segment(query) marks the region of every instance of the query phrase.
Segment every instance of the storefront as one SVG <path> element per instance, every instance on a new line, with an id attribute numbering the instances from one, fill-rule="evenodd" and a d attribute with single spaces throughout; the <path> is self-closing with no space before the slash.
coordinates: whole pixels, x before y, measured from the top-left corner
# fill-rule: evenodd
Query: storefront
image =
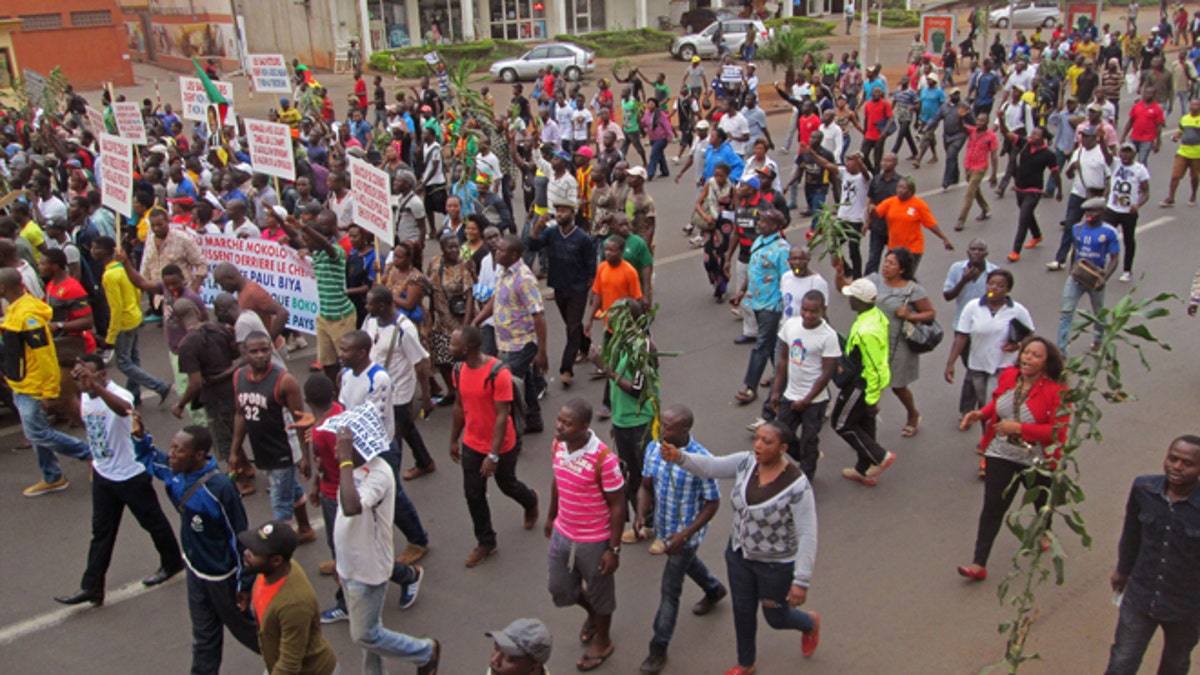
<path id="1" fill-rule="evenodd" d="M 567 23 L 568 31 L 574 34 L 582 34 L 606 29 L 606 0 L 565 0 L 567 12 Z"/>
<path id="2" fill-rule="evenodd" d="M 547 38 L 546 6 L 542 0 L 490 0 L 490 35 L 493 39 L 518 40 L 540 40 Z"/>

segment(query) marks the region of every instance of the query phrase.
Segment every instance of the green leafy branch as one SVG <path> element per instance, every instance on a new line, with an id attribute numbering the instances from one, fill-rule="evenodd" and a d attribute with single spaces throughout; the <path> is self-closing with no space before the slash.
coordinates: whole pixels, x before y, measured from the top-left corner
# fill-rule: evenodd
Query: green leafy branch
<path id="1" fill-rule="evenodd" d="M 830 256 L 840 257 L 847 244 L 854 240 L 857 233 L 852 226 L 842 222 L 836 216 L 836 206 L 826 203 L 817 216 L 812 235 L 807 242 L 809 250 L 818 262 Z"/>
<path id="2" fill-rule="evenodd" d="M 1024 663 L 1041 658 L 1025 649 L 1028 636 L 1039 615 L 1035 591 L 1053 575 L 1056 586 L 1065 583 L 1067 557 L 1061 537 L 1050 529 L 1051 520 L 1057 519 L 1076 535 L 1086 549 L 1093 542 L 1079 507 L 1087 498 L 1080 481 L 1079 453 L 1087 444 L 1103 442 L 1099 424 L 1103 416 L 1100 400 L 1114 405 L 1131 399 L 1123 385 L 1119 348 L 1132 348 L 1144 368 L 1151 369 L 1145 350 L 1152 345 L 1169 351 L 1172 347 L 1155 337 L 1147 323 L 1170 314 L 1165 304 L 1179 299 L 1168 292 L 1141 301 L 1133 298 L 1134 291 L 1122 297 L 1112 309 L 1102 309 L 1096 316 L 1082 311 L 1071 332 L 1072 340 L 1101 326 L 1103 332 L 1095 350 L 1069 359 L 1065 370 L 1074 383 L 1067 391 L 1057 415 L 1069 417 L 1065 442 L 1060 446 L 1061 460 L 1033 465 L 1015 477 L 1007 489 L 1015 489 L 1022 482 L 1026 489 L 1020 506 L 1006 514 L 1007 529 L 1021 542 L 1010 571 L 998 587 L 999 600 L 1015 609 L 1014 618 L 999 625 L 999 632 L 1007 637 L 1004 660 L 983 670 L 1002 669 L 1014 675 Z M 1030 508 L 1040 499 L 1047 501 L 1041 508 Z M 1049 481 L 1049 487 L 1035 483 L 1040 478 Z M 1049 545 L 1043 551 L 1043 540 Z"/>
<path id="3" fill-rule="evenodd" d="M 654 417 L 654 437 L 657 438 L 658 419 L 661 411 L 660 378 L 658 367 L 658 358 L 679 356 L 681 352 L 668 352 L 652 350 L 650 340 L 650 329 L 659 309 L 658 305 L 635 316 L 630 300 L 615 302 L 605 314 L 608 332 L 601 351 L 601 360 L 607 369 L 622 373 L 632 379 L 641 379 L 643 383 L 638 402 L 638 411 L 650 404 Z"/>

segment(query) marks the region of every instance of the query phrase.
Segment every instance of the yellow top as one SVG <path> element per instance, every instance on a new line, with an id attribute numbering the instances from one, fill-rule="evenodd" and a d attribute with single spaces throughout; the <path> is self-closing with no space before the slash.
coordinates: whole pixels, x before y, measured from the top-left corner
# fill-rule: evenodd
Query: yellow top
<path id="1" fill-rule="evenodd" d="M 18 365 L 9 372 L 6 380 L 13 391 L 42 400 L 58 398 L 60 390 L 60 371 L 55 347 L 47 324 L 53 314 L 48 304 L 27 293 L 10 304 L 0 328 L 3 334 L 5 352 L 21 350 L 19 356 L 12 359 Z"/>
<path id="2" fill-rule="evenodd" d="M 1186 159 L 1200 159 L 1200 116 L 1194 116 L 1189 114 L 1182 117 L 1179 124 L 1182 134 L 1177 155 Z"/>
<path id="3" fill-rule="evenodd" d="M 119 333 L 140 327 L 143 317 L 140 308 L 141 291 L 134 287 L 121 263 L 113 261 L 106 265 L 102 280 L 102 284 L 109 306 L 111 315 L 109 327 L 105 340 L 110 345 L 114 344 Z"/>
<path id="4" fill-rule="evenodd" d="M 32 218 L 28 223 L 23 226 L 19 232 L 19 236 L 27 240 L 33 248 L 34 262 L 35 266 L 39 263 L 41 254 L 40 248 L 44 245 L 45 241 L 44 233 L 41 227 Z"/>

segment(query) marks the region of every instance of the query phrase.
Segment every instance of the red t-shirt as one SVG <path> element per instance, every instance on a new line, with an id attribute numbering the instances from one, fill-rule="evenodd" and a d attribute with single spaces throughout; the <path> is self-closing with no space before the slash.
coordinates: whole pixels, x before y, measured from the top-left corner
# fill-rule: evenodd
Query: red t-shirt
<path id="1" fill-rule="evenodd" d="M 255 616 L 260 624 L 270 603 L 279 591 L 288 577 L 285 576 L 272 584 L 266 584 L 264 575 L 258 575 L 254 583 L 252 591 L 252 599 L 254 607 Z"/>
<path id="2" fill-rule="evenodd" d="M 1165 117 L 1161 107 L 1157 102 L 1153 101 L 1148 105 L 1143 100 L 1139 100 L 1132 108 L 1130 112 L 1130 119 L 1132 123 L 1130 130 L 1130 140 L 1136 142 L 1153 142 L 1157 137 L 1157 125 L 1165 123 Z"/>
<path id="3" fill-rule="evenodd" d="M 52 321 L 72 321 L 92 314 L 87 293 L 76 279 L 68 276 L 61 284 L 52 280 L 46 284 L 47 301 L 52 311 Z M 93 353 L 96 348 L 96 343 L 91 331 L 77 331 L 66 333 L 71 336 L 83 337 L 85 353 Z"/>
<path id="4" fill-rule="evenodd" d="M 495 359 L 489 359 L 478 368 L 472 369 L 464 363 L 459 370 L 457 386 L 459 399 L 463 407 L 465 424 L 461 443 L 472 450 L 486 454 L 491 452 L 496 417 L 495 402 L 512 402 L 512 375 L 507 368 L 501 369 L 493 382 L 485 383 Z M 501 445 L 500 453 L 510 452 L 516 445 L 516 436 L 512 421 L 507 420 L 504 440 Z"/>
<path id="5" fill-rule="evenodd" d="M 338 491 L 340 474 L 339 463 L 336 450 L 336 434 L 331 431 L 318 429 L 314 426 L 312 436 L 312 448 L 318 465 L 320 469 L 319 480 L 320 495 L 329 499 L 336 500 Z M 340 403 L 334 402 L 328 417 L 332 417 L 346 411 Z M 327 523 L 327 527 L 333 526 Z"/>
<path id="6" fill-rule="evenodd" d="M 822 123 L 821 118 L 815 114 L 799 117 L 797 124 L 798 126 L 798 133 L 801 143 L 806 144 L 810 143 L 811 134 L 816 130 L 820 128 Z"/>
<path id="7" fill-rule="evenodd" d="M 893 116 L 892 107 L 888 100 L 882 99 L 880 101 L 868 100 L 864 106 L 865 123 L 864 128 L 864 140 L 879 140 L 882 136 L 882 132 L 886 125 L 886 120 Z"/>
<path id="8" fill-rule="evenodd" d="M 355 81 L 354 90 L 354 94 L 357 100 L 357 106 L 360 108 L 365 109 L 368 103 L 367 94 L 367 86 L 365 82 L 361 77 Z"/>

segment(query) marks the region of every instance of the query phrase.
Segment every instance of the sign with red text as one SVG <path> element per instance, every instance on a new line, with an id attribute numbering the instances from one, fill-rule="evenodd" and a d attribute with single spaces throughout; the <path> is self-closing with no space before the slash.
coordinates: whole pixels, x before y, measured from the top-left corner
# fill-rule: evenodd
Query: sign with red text
<path id="1" fill-rule="evenodd" d="M 251 161 L 255 172 L 290 180 L 295 180 L 295 169 L 291 133 L 288 125 L 250 119 L 244 119 Z"/>
<path id="2" fill-rule="evenodd" d="M 201 296 L 209 305 L 222 290 L 213 282 L 215 267 L 222 262 L 230 262 L 248 279 L 256 282 L 289 311 L 288 328 L 315 335 L 318 304 L 318 294 L 315 276 L 310 261 L 300 257 L 296 250 L 285 244 L 262 239 L 241 239 L 228 235 L 204 235 L 202 243 L 210 271 L 201 288 Z"/>
<path id="3" fill-rule="evenodd" d="M 98 134 L 100 149 L 97 171 L 101 190 L 101 204 L 122 215 L 131 214 L 133 203 L 133 141 L 105 133 Z"/>
<path id="4" fill-rule="evenodd" d="M 350 157 L 351 191 L 354 207 L 354 222 L 373 234 L 381 242 L 390 245 L 394 238 L 390 204 L 390 182 L 388 173 L 374 167 L 359 158 Z"/>
<path id="5" fill-rule="evenodd" d="M 956 27 L 956 17 L 952 14 L 921 14 L 921 32 L 922 38 L 931 54 L 942 54 L 948 46 L 952 45 Z"/>
<path id="6" fill-rule="evenodd" d="M 179 79 L 181 102 L 180 116 L 186 120 L 205 122 L 209 102 L 203 84 L 199 78 L 181 77 Z M 234 103 L 234 89 L 231 83 L 217 80 L 212 82 L 232 108 Z M 231 115 L 227 115 L 227 121 L 232 119 Z"/>
<path id="7" fill-rule="evenodd" d="M 107 129 L 104 120 L 103 114 L 90 106 L 86 106 L 85 109 L 87 124 L 94 137 L 102 133 L 107 133 Z"/>
<path id="8" fill-rule="evenodd" d="M 254 91 L 266 93 L 292 93 L 291 83 L 287 64 L 281 54 L 251 54 L 246 57 Z"/>
<path id="9" fill-rule="evenodd" d="M 117 135 L 140 145 L 147 145 L 147 139 L 144 122 L 139 104 L 135 102 L 113 102 L 112 107 L 117 129 Z"/>

